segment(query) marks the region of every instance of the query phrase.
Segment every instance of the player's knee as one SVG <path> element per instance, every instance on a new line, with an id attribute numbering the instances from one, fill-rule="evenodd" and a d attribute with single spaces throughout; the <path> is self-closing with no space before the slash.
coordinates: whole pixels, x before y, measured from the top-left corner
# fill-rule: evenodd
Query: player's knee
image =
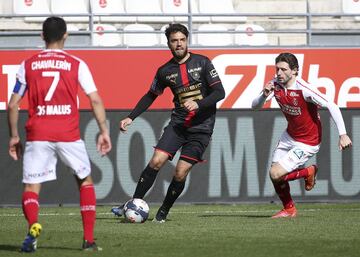
<path id="1" fill-rule="evenodd" d="M 157 157 L 153 157 L 150 162 L 150 167 L 151 167 L 156 170 L 160 170 L 163 165 L 164 165 L 165 161 L 162 159 Z"/>
<path id="2" fill-rule="evenodd" d="M 276 169 L 271 168 L 269 173 L 270 179 L 274 182 L 279 182 L 283 176 L 283 174 L 279 171 Z"/>

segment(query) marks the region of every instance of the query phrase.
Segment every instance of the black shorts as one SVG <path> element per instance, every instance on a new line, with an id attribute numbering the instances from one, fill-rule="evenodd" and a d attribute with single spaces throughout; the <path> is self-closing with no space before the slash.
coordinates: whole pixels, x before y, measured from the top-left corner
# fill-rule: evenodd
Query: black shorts
<path id="1" fill-rule="evenodd" d="M 162 151 L 169 155 L 169 159 L 172 160 L 178 150 L 181 148 L 181 152 L 180 159 L 181 159 L 192 164 L 203 161 L 202 156 L 206 149 L 209 143 L 211 138 L 211 134 L 207 133 L 199 132 L 189 132 L 186 128 L 182 129 L 182 128 L 175 127 L 169 124 L 167 127 L 165 127 L 162 135 L 155 149 Z"/>

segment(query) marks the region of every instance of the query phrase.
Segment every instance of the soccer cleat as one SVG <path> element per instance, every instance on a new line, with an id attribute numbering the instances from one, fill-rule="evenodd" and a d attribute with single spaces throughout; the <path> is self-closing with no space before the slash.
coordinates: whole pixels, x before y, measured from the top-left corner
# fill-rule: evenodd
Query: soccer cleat
<path id="1" fill-rule="evenodd" d="M 297 215 L 297 211 L 294 205 L 293 207 L 289 208 L 285 208 L 280 211 L 271 217 L 274 218 L 295 218 Z"/>
<path id="2" fill-rule="evenodd" d="M 91 243 L 86 240 L 84 240 L 82 247 L 83 251 L 100 251 L 104 250 L 102 248 L 97 246 L 95 242 L 93 242 Z"/>
<path id="3" fill-rule="evenodd" d="M 124 215 L 124 204 L 121 205 L 117 207 L 113 207 L 111 210 L 112 213 L 116 216 L 120 217 Z"/>
<path id="4" fill-rule="evenodd" d="M 158 211 L 154 219 L 153 218 L 153 222 L 162 223 L 164 223 L 166 220 L 166 218 L 168 214 L 169 210 L 168 211 L 165 207 L 161 206 Z"/>
<path id="5" fill-rule="evenodd" d="M 42 230 L 42 228 L 41 224 L 37 223 L 33 223 L 35 224 L 32 224 L 27 235 L 24 240 L 21 248 L 21 252 L 35 252 L 37 248 L 37 237 L 39 237 Z"/>
<path id="6" fill-rule="evenodd" d="M 314 187 L 316 183 L 316 177 L 318 169 L 316 165 L 311 165 L 313 166 L 308 167 L 308 176 L 304 178 L 305 182 L 305 190 L 308 191 L 312 190 Z"/>

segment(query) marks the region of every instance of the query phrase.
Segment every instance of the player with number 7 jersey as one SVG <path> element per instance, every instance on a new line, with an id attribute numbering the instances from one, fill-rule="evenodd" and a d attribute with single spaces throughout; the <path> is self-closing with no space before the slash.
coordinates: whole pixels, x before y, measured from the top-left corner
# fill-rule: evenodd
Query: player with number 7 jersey
<path id="1" fill-rule="evenodd" d="M 14 92 L 23 96 L 27 90 L 29 103 L 29 118 L 26 125 L 27 137 L 27 141 L 33 141 L 37 140 L 46 141 L 57 141 L 68 142 L 80 139 L 78 103 L 77 94 L 79 84 L 86 94 L 96 91 L 96 87 L 88 67 L 82 60 L 67 53 L 59 49 L 47 49 L 39 53 L 22 62 L 19 70 L 17 74 L 17 80 Z"/>

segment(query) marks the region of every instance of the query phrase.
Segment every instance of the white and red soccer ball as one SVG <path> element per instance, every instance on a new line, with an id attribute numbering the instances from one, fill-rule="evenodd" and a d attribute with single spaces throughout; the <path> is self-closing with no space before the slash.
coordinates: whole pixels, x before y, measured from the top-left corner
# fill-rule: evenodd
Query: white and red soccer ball
<path id="1" fill-rule="evenodd" d="M 142 199 L 134 198 L 135 199 L 131 199 L 125 203 L 124 208 L 124 214 L 126 221 L 133 223 L 143 223 L 148 219 L 149 213 L 149 207 L 147 203 Z"/>

